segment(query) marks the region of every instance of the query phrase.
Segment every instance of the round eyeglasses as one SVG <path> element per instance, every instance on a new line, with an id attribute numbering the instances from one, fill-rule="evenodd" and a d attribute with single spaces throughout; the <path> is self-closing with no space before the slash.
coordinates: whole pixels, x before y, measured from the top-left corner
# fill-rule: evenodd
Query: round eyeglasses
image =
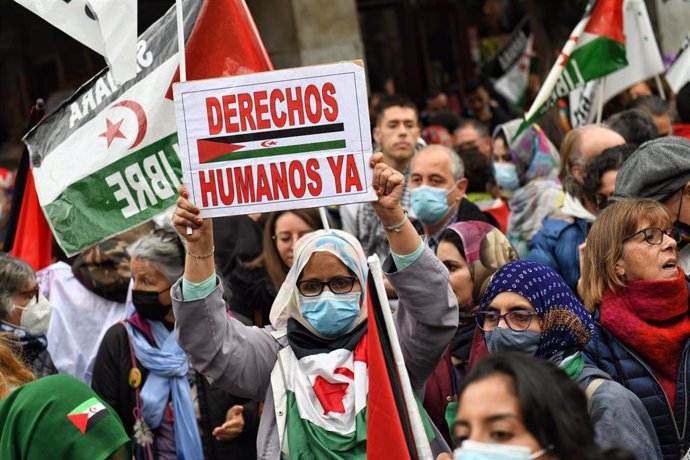
<path id="1" fill-rule="evenodd" d="M 519 332 L 528 329 L 531 323 L 532 319 L 537 313 L 527 310 L 513 310 L 504 314 L 500 314 L 496 311 L 486 311 L 475 313 L 475 319 L 479 328 L 486 332 L 495 329 L 498 325 L 501 319 L 503 319 L 508 327 L 512 330 Z"/>
<path id="2" fill-rule="evenodd" d="M 299 293 L 306 297 L 314 297 L 320 295 L 323 291 L 324 287 L 328 286 L 330 291 L 336 294 L 345 294 L 351 292 L 357 279 L 356 277 L 336 277 L 326 281 L 322 281 L 314 279 L 304 280 L 297 282 Z"/>
<path id="3" fill-rule="evenodd" d="M 623 239 L 623 243 L 631 239 L 640 234 L 643 234 L 644 241 L 651 245 L 658 245 L 662 244 L 665 235 L 667 235 L 676 242 L 680 242 L 680 234 L 677 228 L 673 227 L 667 230 L 663 230 L 655 226 L 642 229 Z"/>

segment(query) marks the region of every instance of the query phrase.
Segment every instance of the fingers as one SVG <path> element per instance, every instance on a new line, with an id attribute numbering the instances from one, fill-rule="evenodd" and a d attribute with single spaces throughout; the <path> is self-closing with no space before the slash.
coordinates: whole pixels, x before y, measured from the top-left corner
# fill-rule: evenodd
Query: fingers
<path id="1" fill-rule="evenodd" d="M 226 420 L 230 421 L 234 418 L 242 415 L 244 408 L 242 405 L 233 405 L 227 412 L 226 416 Z"/>
<path id="2" fill-rule="evenodd" d="M 190 226 L 194 228 L 203 225 L 203 219 L 195 214 L 182 208 L 178 207 L 175 211 L 173 215 L 173 224 L 181 226 Z"/>
<path id="3" fill-rule="evenodd" d="M 404 176 L 393 168 L 383 163 L 379 163 L 375 165 L 373 187 L 376 190 L 379 197 L 388 195 L 398 186 L 404 182 Z"/>
<path id="4" fill-rule="evenodd" d="M 383 153 L 381 152 L 375 152 L 370 159 L 370 166 L 371 168 L 375 168 L 377 164 L 383 162 Z"/>
<path id="5" fill-rule="evenodd" d="M 189 197 L 189 194 L 187 189 L 185 185 L 181 183 L 180 182 L 177 187 L 178 194 L 182 197 L 187 198 Z"/>

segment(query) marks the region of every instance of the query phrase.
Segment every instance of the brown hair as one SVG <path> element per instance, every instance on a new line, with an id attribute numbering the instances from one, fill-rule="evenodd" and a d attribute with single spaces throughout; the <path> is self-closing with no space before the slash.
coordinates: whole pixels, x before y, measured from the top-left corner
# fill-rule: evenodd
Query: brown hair
<path id="1" fill-rule="evenodd" d="M 665 208 L 657 202 L 652 200 L 627 198 L 614 203 L 609 206 L 600 214 L 589 232 L 586 243 L 585 257 L 582 274 L 582 293 L 585 306 L 590 313 L 594 311 L 600 302 L 605 291 L 609 290 L 614 291 L 625 286 L 625 282 L 616 273 L 616 264 L 622 256 L 623 240 L 636 232 L 642 222 L 665 228 L 671 225 L 671 218 Z"/>
<path id="2" fill-rule="evenodd" d="M 0 400 L 6 397 L 13 388 L 11 387 L 17 387 L 29 382 L 35 380 L 35 376 L 21 361 L 14 352 L 13 347 L 9 344 L 15 344 L 17 348 L 21 345 L 13 339 L 11 334 L 0 334 Z"/>
<path id="3" fill-rule="evenodd" d="M 294 214 L 315 230 L 323 228 L 318 208 L 286 210 L 270 213 L 265 223 L 263 233 L 263 250 L 260 256 L 253 260 L 244 264 L 246 268 L 255 269 L 264 266 L 277 292 L 285 280 L 289 268 L 284 265 L 277 250 L 274 237 L 276 221 L 282 214 L 290 213 Z"/>

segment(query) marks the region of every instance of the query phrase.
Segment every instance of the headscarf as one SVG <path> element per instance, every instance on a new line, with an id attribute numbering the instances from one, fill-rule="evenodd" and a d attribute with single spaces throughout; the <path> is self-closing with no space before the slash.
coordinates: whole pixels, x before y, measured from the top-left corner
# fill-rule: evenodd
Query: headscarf
<path id="1" fill-rule="evenodd" d="M 555 179 L 558 174 L 560 159 L 559 152 L 540 127 L 536 124 L 531 124 L 510 146 L 511 155 L 516 166 L 521 186 L 528 184 L 531 181 L 538 178 L 547 179 Z"/>
<path id="2" fill-rule="evenodd" d="M 506 236 L 493 226 L 487 223 L 478 221 L 465 221 L 449 225 L 447 229 L 456 232 L 462 241 L 464 252 L 463 256 L 469 269 L 473 282 L 472 305 L 478 305 L 480 300 L 486 289 L 491 276 L 502 266 L 518 259 L 517 254 L 510 244 Z"/>
<path id="3" fill-rule="evenodd" d="M 366 261 L 366 257 L 358 240 L 347 232 L 331 229 L 333 230 L 319 230 L 303 236 L 296 244 L 294 250 L 294 261 L 279 291 L 271 309 L 270 316 L 271 323 L 276 330 L 286 327 L 288 318 L 293 318 L 315 335 L 323 338 L 302 315 L 298 295 L 297 283 L 299 276 L 314 253 L 319 252 L 328 252 L 339 258 L 355 275 L 359 281 L 362 288 L 362 299 L 366 299 L 368 268 Z M 353 328 L 362 323 L 366 318 L 366 308 L 360 308 L 360 314 Z"/>
<path id="4" fill-rule="evenodd" d="M 541 324 L 542 330 L 536 356 L 548 359 L 564 351 L 574 348 L 582 349 L 594 333 L 594 324 L 589 314 L 561 277 L 554 269 L 532 261 L 516 261 L 506 265 L 497 271 L 491 280 L 479 309 L 484 312 L 497 295 L 504 292 L 514 292 L 526 298 L 534 307 Z"/>
<path id="5" fill-rule="evenodd" d="M 0 459 L 24 459 L 67 458 L 76 460 L 105 459 L 121 448 L 125 449 L 123 457 L 128 457 L 130 439 L 127 435 L 116 412 L 89 387 L 72 377 L 65 375 L 54 375 L 41 378 L 18 388 L 0 402 L 0 418 L 3 422 L 0 426 Z"/>
<path id="6" fill-rule="evenodd" d="M 499 135 L 503 135 L 506 141 L 506 145 L 510 146 L 514 137 L 523 121 L 523 118 L 517 118 L 505 123 L 496 126 L 492 135 L 492 141 L 495 141 Z"/>

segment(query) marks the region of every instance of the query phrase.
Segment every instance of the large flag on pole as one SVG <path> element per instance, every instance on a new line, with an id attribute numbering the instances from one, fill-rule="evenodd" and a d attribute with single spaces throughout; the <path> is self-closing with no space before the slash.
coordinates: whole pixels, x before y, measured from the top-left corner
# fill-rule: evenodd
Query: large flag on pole
<path id="1" fill-rule="evenodd" d="M 623 13 L 622 8 L 623 0 L 590 0 L 583 17 L 574 29 L 542 86 L 530 109 L 525 115 L 525 120 L 518 133 L 535 120 L 559 99 L 566 96 L 574 89 L 582 86 L 587 82 L 604 76 L 622 68 L 627 65 L 623 27 Z"/>
<path id="2" fill-rule="evenodd" d="M 684 40 L 678 53 L 674 61 L 666 73 L 666 80 L 674 92 L 678 93 L 683 86 L 690 81 L 690 32 Z"/>
<path id="3" fill-rule="evenodd" d="M 54 0 L 50 1 L 40 0 L 15 0 L 15 1 L 99 54 L 103 55 L 111 70 L 116 83 L 121 84 L 136 76 L 137 64 L 137 0 Z"/>
<path id="4" fill-rule="evenodd" d="M 421 405 L 414 397 L 404 363 L 382 281 L 380 260 L 375 255 L 368 259 L 370 270 L 368 284 L 367 306 L 368 310 L 368 341 L 367 351 L 369 371 L 369 385 L 367 411 L 367 458 L 372 459 L 388 458 L 432 459 L 429 441 L 433 435 L 426 414 L 420 414 Z"/>
<path id="5" fill-rule="evenodd" d="M 509 41 L 481 67 L 481 73 L 492 80 L 495 89 L 515 108 L 520 111 L 524 110 L 523 105 L 527 87 L 530 64 L 533 53 L 533 38 L 528 20 L 525 16 L 512 33 Z"/>
<path id="6" fill-rule="evenodd" d="M 116 84 L 111 73 L 105 68 L 23 138 L 30 152 L 39 200 L 57 241 L 68 255 L 143 223 L 174 205 L 181 172 L 173 101 L 171 97 L 171 83 L 177 80 L 178 67 L 175 11 L 174 7 L 139 37 L 137 59 L 140 68 L 136 78 L 123 85 Z M 242 0 L 214 0 L 203 2 L 199 0 L 180 0 L 184 8 L 187 70 L 189 80 L 271 70 L 271 65 L 246 6 Z"/>

